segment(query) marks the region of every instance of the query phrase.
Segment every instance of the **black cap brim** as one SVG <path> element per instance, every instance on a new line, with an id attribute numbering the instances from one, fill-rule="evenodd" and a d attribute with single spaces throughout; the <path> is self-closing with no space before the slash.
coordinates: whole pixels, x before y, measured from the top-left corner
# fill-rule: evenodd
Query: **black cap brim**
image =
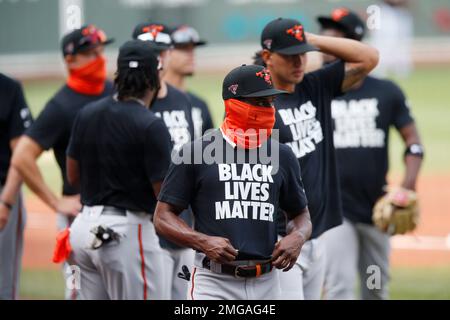
<path id="1" fill-rule="evenodd" d="M 177 42 L 179 43 L 173 42 L 174 47 L 187 45 L 191 44 L 195 46 L 202 46 L 207 44 L 207 41 L 201 40 L 194 42 Z"/>
<path id="2" fill-rule="evenodd" d="M 345 26 L 341 23 L 338 22 L 334 20 L 329 17 L 323 16 L 319 16 L 317 19 L 322 28 L 328 28 L 340 30 L 347 31 Z"/>
<path id="3" fill-rule="evenodd" d="M 245 95 L 241 95 L 241 97 L 247 98 L 256 97 L 264 97 L 277 95 L 284 94 L 288 93 L 288 92 L 272 88 L 273 89 L 269 89 L 263 90 L 249 94 Z"/>
<path id="4" fill-rule="evenodd" d="M 320 50 L 316 47 L 307 43 L 302 44 L 281 49 L 273 50 L 275 52 L 286 55 L 291 55 L 302 54 L 308 52 L 314 51 L 318 51 Z"/>
<path id="5" fill-rule="evenodd" d="M 115 40 L 114 38 L 110 38 L 103 42 L 89 45 L 90 46 L 83 47 L 77 50 L 77 52 L 75 54 L 77 53 L 84 52 L 91 49 L 95 48 L 101 45 L 105 46 L 110 44 L 114 42 Z"/>

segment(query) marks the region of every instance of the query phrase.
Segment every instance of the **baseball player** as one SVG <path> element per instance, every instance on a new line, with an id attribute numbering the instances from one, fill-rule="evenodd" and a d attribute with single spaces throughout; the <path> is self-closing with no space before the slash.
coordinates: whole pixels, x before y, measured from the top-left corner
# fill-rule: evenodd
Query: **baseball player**
<path id="1" fill-rule="evenodd" d="M 171 146 L 169 133 L 163 121 L 148 110 L 157 94 L 160 84 L 158 72 L 158 61 L 149 43 L 132 39 L 121 46 L 117 62 L 118 68 L 115 79 L 116 95 L 104 98 L 85 107 L 76 118 L 67 152 L 67 171 L 69 182 L 80 186 L 83 209 L 72 225 L 70 233 L 70 243 L 73 249 L 69 259 L 70 263 L 79 266 L 81 270 L 80 294 L 82 299 L 162 299 L 164 295 L 164 274 L 165 270 L 160 244 L 151 220 L 160 188 L 170 161 Z"/>
<path id="2" fill-rule="evenodd" d="M 136 39 L 150 42 L 158 55 L 162 66 L 162 70 L 160 70 L 161 88 L 158 93 L 157 99 L 150 109 L 155 115 L 163 119 L 168 129 L 171 136 L 174 150 L 178 150 L 185 144 L 193 140 L 194 134 L 194 128 L 191 116 L 191 102 L 186 94 L 167 83 L 163 80 L 168 68 L 170 62 L 172 47 L 172 42 L 170 34 L 170 30 L 166 25 L 153 23 L 141 23 L 136 26 L 133 32 L 133 38 Z M 168 289 L 165 298 L 176 300 L 186 299 L 186 293 L 188 282 L 178 276 L 184 266 L 192 265 L 194 257 L 194 252 L 189 248 L 183 248 L 160 237 L 160 243 L 163 249 L 166 273 L 166 284 L 164 288 Z M 192 213 L 187 209 L 181 216 L 188 224 L 192 225 Z"/>
<path id="3" fill-rule="evenodd" d="M 334 123 L 334 139 L 343 204 L 344 224 L 325 233 L 324 240 L 327 250 L 327 263 L 325 287 L 325 295 L 327 299 L 355 299 L 356 276 L 359 272 L 362 299 L 388 299 L 389 261 L 389 234 L 378 229 L 372 222 L 372 210 L 377 200 L 386 192 L 382 189 L 387 183 L 389 130 L 392 125 L 398 130 L 405 144 L 405 160 L 406 172 L 400 190 L 395 194 L 407 197 L 407 190 L 414 190 L 423 155 L 423 150 L 419 135 L 404 95 L 400 88 L 390 81 L 367 76 L 354 84 L 346 94 L 333 100 L 331 111 Z M 330 15 L 317 17 L 321 27 L 321 34 L 328 36 L 352 39 L 359 41 L 363 39 L 365 30 L 363 21 L 354 13 L 345 8 L 337 8 Z M 371 273 L 367 271 L 369 266 L 378 266 L 381 272 L 381 287 L 371 288 L 366 284 Z M 336 58 L 330 55 L 324 55 L 324 63 L 332 63 Z"/>
<path id="4" fill-rule="evenodd" d="M 325 259 L 324 248 L 320 236 L 326 231 L 342 223 L 342 215 L 333 141 L 331 110 L 331 102 L 333 98 L 348 90 L 372 70 L 377 65 L 378 55 L 376 50 L 360 42 L 348 39 L 341 39 L 305 33 L 303 25 L 298 20 L 279 18 L 267 24 L 262 32 L 261 39 L 262 52 L 261 57 L 271 73 L 275 88 L 287 91 L 290 94 L 278 96 L 274 103 L 277 110 L 274 128 L 279 130 L 280 141 L 290 146 L 300 163 L 313 226 L 312 237 L 304 246 L 297 263 L 291 271 L 280 274 L 284 299 L 320 299 L 325 270 Z M 339 60 L 307 75 L 304 71 L 307 60 L 306 51 L 318 50 L 335 55 Z M 284 235 L 285 231 L 283 217 L 280 213 L 280 235 Z"/>
<path id="5" fill-rule="evenodd" d="M 0 112 L 0 300 L 13 299 L 17 299 L 18 295 L 19 281 L 21 265 L 23 242 L 23 233 L 25 224 L 26 214 L 22 201 L 22 197 L 20 193 L 21 180 L 20 176 L 14 167 L 10 166 L 10 158 L 19 138 L 23 133 L 32 123 L 32 117 L 24 96 L 21 85 L 14 80 L 0 73 L 0 101 L 1 105 Z"/>
<path id="6" fill-rule="evenodd" d="M 104 32 L 92 25 L 88 25 L 73 31 L 63 37 L 61 45 L 65 63 L 68 70 L 68 77 L 66 82 L 60 89 L 48 102 L 34 123 L 19 141 L 12 159 L 12 164 L 17 170 L 34 193 L 49 206 L 58 213 L 57 221 L 58 229 L 62 230 L 69 226 L 74 217 L 80 211 L 79 190 L 68 183 L 66 176 L 66 168 L 65 153 L 69 139 L 72 125 L 78 111 L 88 103 L 111 94 L 113 90 L 112 85 L 106 78 L 106 61 L 103 54 L 104 46 L 112 42 L 112 39 L 107 39 Z M 57 197 L 46 184 L 37 165 L 37 161 L 43 151 L 52 149 L 61 172 L 63 183 L 62 198 Z M 66 290 L 66 298 L 76 298 L 76 290 Z"/>
<path id="7" fill-rule="evenodd" d="M 191 92 L 186 92 L 186 86 L 185 81 L 186 77 L 193 76 L 195 69 L 195 57 L 194 52 L 196 47 L 206 45 L 205 41 L 200 39 L 197 31 L 193 28 L 187 25 L 184 25 L 173 28 L 171 32 L 171 36 L 174 47 L 171 53 L 171 57 L 164 79 L 168 83 L 187 94 L 191 102 L 191 114 L 194 127 L 194 138 L 196 139 L 200 137 L 209 129 L 214 127 L 210 112 L 206 102 L 196 95 Z"/>
<path id="8" fill-rule="evenodd" d="M 195 262 L 188 293 L 190 299 L 237 299 L 241 300 L 278 299 L 281 293 L 278 273 L 272 271 L 273 267 L 287 271 L 294 265 L 303 244 L 310 236 L 311 225 L 301 178 L 300 167 L 293 153 L 287 146 L 281 145 L 270 137 L 275 118 L 274 97 L 284 92 L 274 89 L 270 75 L 264 67 L 252 65 L 244 65 L 231 71 L 224 79 L 222 92 L 227 116 L 220 128 L 182 148 L 179 159 L 174 158 L 164 182 L 155 213 L 154 221 L 157 232 L 179 244 L 196 249 Z M 287 236 L 277 242 L 276 209 L 279 205 L 286 211 L 288 219 Z M 191 204 L 195 217 L 195 231 L 177 216 Z M 201 161 L 194 160 L 199 154 L 205 156 Z"/>

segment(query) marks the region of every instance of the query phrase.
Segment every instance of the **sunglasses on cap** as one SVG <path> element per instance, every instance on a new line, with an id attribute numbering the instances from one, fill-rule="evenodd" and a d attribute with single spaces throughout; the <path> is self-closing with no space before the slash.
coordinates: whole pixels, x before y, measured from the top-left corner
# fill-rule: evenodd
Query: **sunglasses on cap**
<path id="1" fill-rule="evenodd" d="M 180 44 L 192 44 L 190 43 L 197 45 L 205 44 L 205 42 L 201 40 L 199 35 L 197 31 L 193 28 L 188 26 L 182 26 L 176 30 L 171 34 L 173 42 L 175 45 Z"/>

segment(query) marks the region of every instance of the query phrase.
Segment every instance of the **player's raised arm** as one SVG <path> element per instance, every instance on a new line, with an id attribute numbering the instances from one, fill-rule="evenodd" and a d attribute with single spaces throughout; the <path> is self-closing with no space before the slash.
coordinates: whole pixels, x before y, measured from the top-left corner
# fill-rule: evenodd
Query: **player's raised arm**
<path id="1" fill-rule="evenodd" d="M 356 83 L 361 80 L 375 68 L 379 60 L 378 50 L 370 46 L 359 41 L 348 39 L 331 37 L 313 34 L 311 33 L 305 33 L 308 42 L 318 48 L 324 53 L 335 56 L 346 62 L 345 65 L 345 73 L 341 89 L 344 92 L 351 88 Z"/>

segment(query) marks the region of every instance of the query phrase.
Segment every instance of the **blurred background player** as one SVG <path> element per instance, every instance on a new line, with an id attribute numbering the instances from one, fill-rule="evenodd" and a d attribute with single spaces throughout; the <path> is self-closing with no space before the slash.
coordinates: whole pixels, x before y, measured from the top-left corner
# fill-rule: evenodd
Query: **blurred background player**
<path id="1" fill-rule="evenodd" d="M 390 81 L 367 76 L 351 86 L 345 95 L 335 98 L 332 103 L 332 115 L 334 123 L 334 138 L 343 205 L 344 221 L 343 225 L 333 228 L 324 235 L 327 252 L 327 264 L 325 284 L 325 295 L 327 299 L 354 299 L 357 274 L 359 274 L 361 286 L 361 298 L 366 299 L 388 299 L 389 263 L 390 246 L 388 234 L 381 231 L 372 224 L 372 210 L 376 201 L 386 192 L 382 188 L 387 184 L 389 132 L 390 126 L 395 126 L 402 138 L 406 148 L 405 157 L 406 170 L 401 187 L 410 190 L 415 190 L 417 177 L 423 156 L 423 152 L 417 152 L 417 148 L 421 149 L 419 135 L 409 109 L 405 96 L 399 87 Z M 364 22 L 354 13 L 345 8 L 337 8 L 328 16 L 318 16 L 322 35 L 362 41 L 365 33 Z M 371 275 L 367 268 L 373 265 L 379 267 L 381 272 L 381 288 L 368 289 L 367 278 Z M 324 54 L 324 63 L 329 64 L 337 59 L 332 55 Z"/>
<path id="2" fill-rule="evenodd" d="M 23 204 L 20 189 L 22 180 L 16 169 L 10 165 L 10 158 L 17 144 L 19 138 L 32 123 L 32 117 L 24 96 L 21 85 L 14 80 L 0 73 L 0 187 L 0 300 L 13 299 L 18 299 L 19 280 L 21 269 L 23 242 L 23 234 L 26 217 L 26 213 Z"/>
<path id="3" fill-rule="evenodd" d="M 132 39 L 120 47 L 115 82 L 117 94 L 92 103 L 81 110 L 75 121 L 67 153 L 67 171 L 69 183 L 79 185 L 83 210 L 71 226 L 70 241 L 73 251 L 69 258 L 70 265 L 79 265 L 81 278 L 81 299 L 137 299 L 152 300 L 164 298 L 164 275 L 166 271 L 160 245 L 151 218 L 157 202 L 157 197 L 170 162 L 171 147 L 169 134 L 163 121 L 150 112 L 149 108 L 156 97 L 159 86 L 158 62 L 150 43 Z"/>
<path id="4" fill-rule="evenodd" d="M 261 33 L 262 59 L 270 72 L 275 88 L 289 92 L 288 94 L 278 96 L 274 103 L 276 110 L 276 120 L 274 128 L 279 130 L 279 140 L 291 147 L 300 164 L 313 227 L 311 239 L 305 243 L 295 266 L 288 272 L 280 273 L 283 299 L 320 299 L 325 272 L 325 263 L 326 259 L 321 235 L 326 231 L 342 223 L 341 203 L 334 149 L 331 112 L 331 102 L 333 98 L 340 95 L 366 76 L 378 63 L 378 54 L 376 49 L 356 41 L 347 39 L 340 39 L 305 33 L 303 25 L 299 21 L 292 19 L 278 18 L 268 23 Z M 337 61 L 314 72 L 304 74 L 307 61 L 306 52 L 318 50 L 340 57 Z M 286 220 L 280 213 L 279 230 L 280 236 L 286 235 Z"/>
<path id="5" fill-rule="evenodd" d="M 105 33 L 93 25 L 88 25 L 74 30 L 63 37 L 61 47 L 68 73 L 67 81 L 48 102 L 33 124 L 25 133 L 18 143 L 12 159 L 12 164 L 20 174 L 24 181 L 33 192 L 52 209 L 58 213 L 57 225 L 59 230 L 69 227 L 74 218 L 81 208 L 79 200 L 79 190 L 68 183 L 66 173 L 66 153 L 73 122 L 78 112 L 88 103 L 113 93 L 113 87 L 111 82 L 107 81 L 106 62 L 104 55 L 104 46 L 112 42 L 112 39 L 107 39 Z M 62 197 L 58 197 L 45 182 L 36 161 L 44 151 L 52 148 L 60 170 L 63 183 Z M 76 298 L 76 290 L 66 290 L 66 298 Z"/>
<path id="6" fill-rule="evenodd" d="M 138 24 L 133 31 L 133 38 L 150 42 L 159 58 L 161 65 L 160 75 L 161 83 L 161 87 L 158 93 L 157 98 L 150 110 L 163 120 L 168 129 L 171 136 L 173 149 L 178 150 L 185 144 L 193 140 L 194 136 L 194 128 L 191 116 L 191 103 L 187 95 L 173 86 L 167 83 L 164 79 L 170 62 L 172 50 L 172 42 L 170 34 L 170 30 L 166 25 L 149 22 Z M 182 265 L 189 267 L 193 266 L 194 253 L 192 249 L 181 247 L 160 237 L 160 242 L 161 246 L 164 250 L 166 285 L 163 287 L 168 290 L 165 299 L 182 300 L 186 299 L 186 293 L 188 285 L 188 281 L 178 277 L 178 273 L 182 272 Z M 186 210 L 180 215 L 185 222 L 192 226 L 193 217 L 190 210 Z"/>
<path id="7" fill-rule="evenodd" d="M 195 72 L 195 51 L 196 47 L 205 45 L 206 41 L 200 39 L 198 32 L 192 27 L 186 25 L 182 25 L 174 28 L 171 33 L 173 48 L 164 78 L 166 82 L 187 94 L 191 102 L 191 112 L 194 129 L 194 140 L 200 137 L 209 129 L 214 128 L 212 118 L 208 106 L 204 100 L 191 92 L 187 91 L 186 85 L 185 81 L 187 77 L 193 76 Z"/>

